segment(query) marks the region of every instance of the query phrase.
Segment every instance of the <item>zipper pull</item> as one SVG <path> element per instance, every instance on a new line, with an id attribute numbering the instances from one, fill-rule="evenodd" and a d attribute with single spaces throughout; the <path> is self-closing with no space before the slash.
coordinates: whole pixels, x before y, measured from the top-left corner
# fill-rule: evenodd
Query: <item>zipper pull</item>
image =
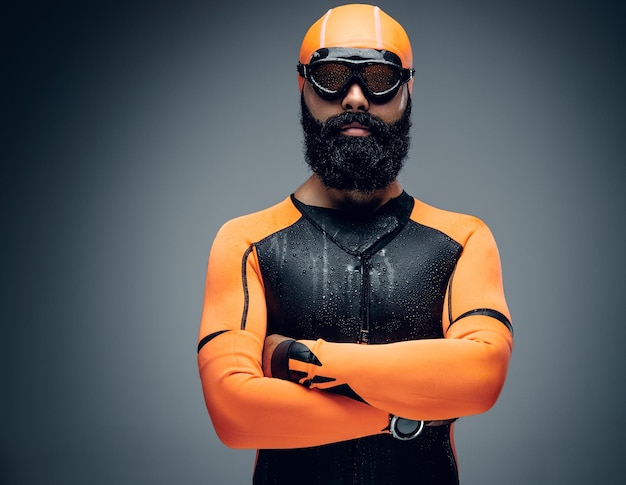
<path id="1" fill-rule="evenodd" d="M 369 330 L 365 329 L 361 329 L 360 332 L 359 343 L 361 344 L 365 344 L 365 345 L 369 344 L 370 340 L 369 334 Z"/>

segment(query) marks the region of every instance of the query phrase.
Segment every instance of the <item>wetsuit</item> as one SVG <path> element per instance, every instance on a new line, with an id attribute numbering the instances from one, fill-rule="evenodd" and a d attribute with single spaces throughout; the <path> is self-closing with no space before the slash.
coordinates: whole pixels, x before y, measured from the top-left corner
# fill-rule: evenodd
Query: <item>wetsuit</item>
<path id="1" fill-rule="evenodd" d="M 218 233 L 210 255 L 198 351 L 199 365 L 207 406 L 218 435 L 227 446 L 259 449 L 254 477 L 254 484 L 458 484 L 451 419 L 488 410 L 494 403 L 504 383 L 513 343 L 509 314 L 503 293 L 499 256 L 489 228 L 475 217 L 435 209 L 404 193 L 368 217 L 358 219 L 334 210 L 304 205 L 291 196 L 270 209 L 229 221 Z M 264 377 L 262 367 L 263 339 L 273 333 L 293 338 L 308 358 L 288 358 L 273 378 Z M 407 442 L 395 439 L 388 433 L 390 414 L 428 422 L 420 436 Z"/>

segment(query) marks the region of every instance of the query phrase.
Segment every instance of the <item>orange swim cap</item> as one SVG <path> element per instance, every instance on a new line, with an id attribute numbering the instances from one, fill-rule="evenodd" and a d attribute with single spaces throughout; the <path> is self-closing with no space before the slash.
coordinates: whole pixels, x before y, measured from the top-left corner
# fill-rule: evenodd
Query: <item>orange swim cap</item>
<path id="1" fill-rule="evenodd" d="M 302 64 L 308 64 L 313 53 L 320 48 L 331 47 L 343 47 L 366 48 L 391 51 L 399 57 L 404 68 L 412 68 L 412 51 L 409 38 L 402 26 L 395 20 L 376 6 L 361 4 L 348 4 L 331 9 L 311 26 L 305 35 L 301 45 L 299 59 Z M 299 75 L 299 88 L 301 92 L 305 80 Z M 412 90 L 412 79 L 409 83 L 409 90 Z"/>

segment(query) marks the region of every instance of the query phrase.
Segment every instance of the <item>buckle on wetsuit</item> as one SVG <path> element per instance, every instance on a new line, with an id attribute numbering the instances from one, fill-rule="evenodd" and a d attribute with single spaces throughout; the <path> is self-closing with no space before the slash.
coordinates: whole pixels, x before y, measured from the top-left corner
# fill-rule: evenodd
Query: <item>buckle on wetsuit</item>
<path id="1" fill-rule="evenodd" d="M 391 435 L 396 439 L 405 441 L 413 439 L 420 435 L 424 428 L 425 424 L 424 420 L 412 420 L 393 415 L 390 415 L 390 421 L 389 430 Z"/>

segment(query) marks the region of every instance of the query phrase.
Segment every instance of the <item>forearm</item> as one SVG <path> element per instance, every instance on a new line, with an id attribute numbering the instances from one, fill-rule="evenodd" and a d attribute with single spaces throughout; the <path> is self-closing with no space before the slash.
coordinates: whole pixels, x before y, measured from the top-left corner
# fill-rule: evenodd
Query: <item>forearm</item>
<path id="1" fill-rule="evenodd" d="M 406 418 L 432 420 L 445 419 L 484 412 L 494 404 L 504 383 L 511 352 L 511 340 L 509 332 L 498 321 L 481 321 L 480 330 L 457 328 L 455 338 L 420 340 L 380 345 L 367 345 L 336 343 L 321 341 L 298 341 L 314 354 L 314 359 L 291 358 L 282 365 L 288 365 L 288 377 L 311 388 L 332 390 L 338 386 L 347 385 L 365 401 L 374 407 Z M 487 317 L 471 317 L 477 319 Z"/>
<path id="2" fill-rule="evenodd" d="M 289 448 L 313 446 L 380 433 L 388 423 L 388 413 L 345 397 L 322 392 L 282 380 L 263 377 L 258 357 L 261 353 L 257 339 L 251 332 L 232 330 L 218 336 L 206 345 L 199 354 L 199 366 L 206 404 L 218 436 L 228 446 L 239 448 Z"/>

